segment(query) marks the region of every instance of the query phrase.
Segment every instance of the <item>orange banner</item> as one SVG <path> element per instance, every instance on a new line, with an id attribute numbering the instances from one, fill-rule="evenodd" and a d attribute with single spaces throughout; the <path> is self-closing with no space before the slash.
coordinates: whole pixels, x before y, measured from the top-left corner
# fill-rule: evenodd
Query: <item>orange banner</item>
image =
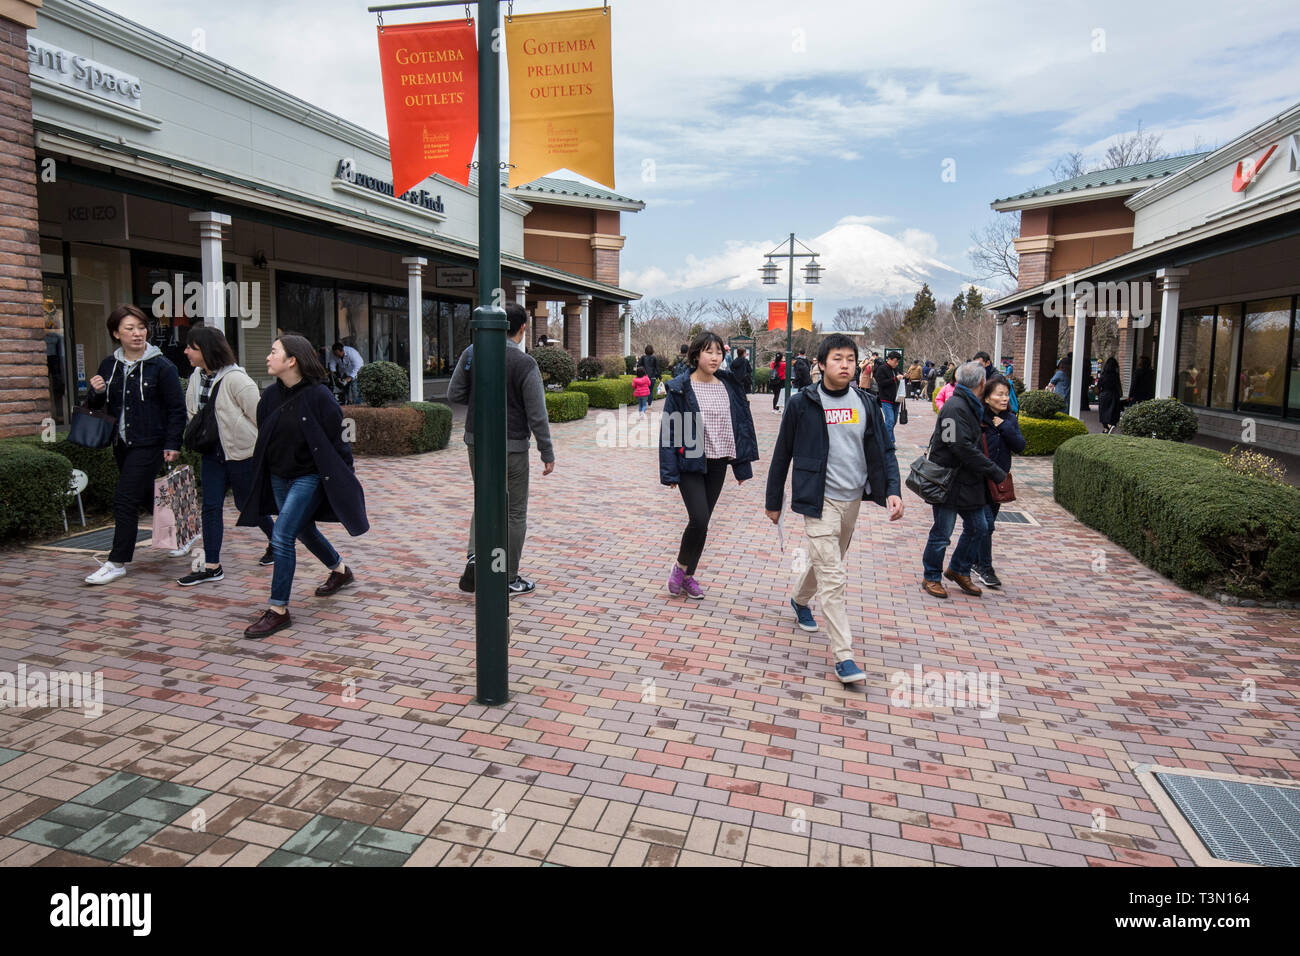
<path id="1" fill-rule="evenodd" d="M 612 67 L 610 17 L 608 10 L 596 9 L 512 16 L 505 25 L 510 101 L 510 187 L 525 184 L 554 171 L 565 168 L 614 189 Z"/>
<path id="2" fill-rule="evenodd" d="M 812 330 L 812 301 L 795 301 L 792 329 Z M 769 316 L 767 330 L 784 330 L 786 326 L 786 301 L 769 301 L 768 308 Z"/>
<path id="3" fill-rule="evenodd" d="M 477 134 L 478 117 L 477 54 L 474 25 L 463 18 L 444 22 L 387 26 L 377 29 L 393 177 L 394 195 L 398 197 L 434 173 L 467 185 Z"/>

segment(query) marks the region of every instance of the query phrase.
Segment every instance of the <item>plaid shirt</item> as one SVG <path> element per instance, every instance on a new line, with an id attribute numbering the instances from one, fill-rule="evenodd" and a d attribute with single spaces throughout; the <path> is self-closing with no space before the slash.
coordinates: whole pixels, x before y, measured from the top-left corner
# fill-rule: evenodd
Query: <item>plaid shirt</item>
<path id="1" fill-rule="evenodd" d="M 705 457 L 711 459 L 730 459 L 735 457 L 736 451 L 731 416 L 731 407 L 726 385 L 722 382 L 706 384 L 692 382 L 691 386 L 695 393 L 701 412 L 704 437 Z"/>
<path id="2" fill-rule="evenodd" d="M 215 375 L 210 375 L 200 371 L 200 390 L 198 398 L 198 406 L 199 410 L 203 409 L 209 399 L 212 385 L 215 379 Z"/>

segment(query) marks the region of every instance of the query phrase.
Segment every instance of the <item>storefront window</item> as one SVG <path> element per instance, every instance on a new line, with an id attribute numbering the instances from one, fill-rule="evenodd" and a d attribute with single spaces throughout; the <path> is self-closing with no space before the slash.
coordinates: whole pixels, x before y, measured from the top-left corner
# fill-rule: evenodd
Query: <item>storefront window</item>
<path id="1" fill-rule="evenodd" d="M 409 324 L 408 297 L 404 295 L 390 295 L 374 294 L 372 298 L 371 325 L 372 340 L 374 347 L 374 361 L 391 361 L 409 369 Z"/>
<path id="2" fill-rule="evenodd" d="M 1211 407 L 1217 409 L 1232 410 L 1235 397 L 1235 377 L 1238 366 L 1240 341 L 1241 309 L 1240 305 L 1225 305 L 1219 307 L 1215 335 L 1212 382 L 1211 387 Z"/>
<path id="3" fill-rule="evenodd" d="M 1300 418 L 1300 315 L 1296 316 L 1293 326 L 1290 354 L 1290 370 L 1288 392 L 1288 406 L 1287 417 L 1294 419 Z"/>
<path id="4" fill-rule="evenodd" d="M 112 354 L 118 343 L 109 336 L 105 323 L 108 316 L 117 306 L 132 301 L 131 289 L 130 256 L 127 250 L 81 243 L 72 243 L 70 249 L 74 354 L 72 366 L 76 370 L 78 398 L 86 391 L 89 378 L 94 376 L 101 360 Z"/>
<path id="5" fill-rule="evenodd" d="M 369 297 L 367 292 L 340 288 L 338 294 L 338 314 L 337 319 L 338 341 L 356 348 L 364 361 L 378 360 L 370 356 L 371 340 L 369 302 Z M 327 347 L 331 345 L 333 341 L 326 343 Z"/>
<path id="6" fill-rule="evenodd" d="M 1238 405 L 1239 410 L 1277 414 L 1281 414 L 1286 368 L 1287 346 L 1291 331 L 1291 298 L 1287 297 L 1247 303 L 1242 339 Z"/>
<path id="7" fill-rule="evenodd" d="M 316 348 L 328 348 L 334 341 L 335 298 L 332 280 L 286 273 L 276 273 L 277 335 L 291 333 L 305 336 Z"/>
<path id="8" fill-rule="evenodd" d="M 57 424 L 63 424 L 65 420 L 68 363 L 66 335 L 65 287 L 61 279 L 44 282 L 43 288 L 42 305 L 44 321 L 44 342 L 50 398 L 50 413 Z"/>
<path id="9" fill-rule="evenodd" d="M 425 296 L 423 300 L 422 317 L 423 345 L 423 368 L 425 377 L 435 377 L 451 373 L 448 366 L 447 345 L 445 337 L 441 335 L 441 324 L 439 318 L 439 301 L 431 296 Z"/>
<path id="10" fill-rule="evenodd" d="M 190 325 L 203 325 L 204 301 L 201 293 L 198 301 L 194 302 L 192 283 L 201 285 L 203 280 L 200 260 L 135 251 L 132 255 L 134 278 L 134 302 L 150 319 L 150 343 L 158 347 L 176 367 L 183 380 L 191 374 L 191 367 L 185 353 Z M 224 278 L 226 318 L 223 331 L 236 355 L 239 351 L 238 294 L 230 283 L 235 281 L 234 265 L 226 265 Z"/>
<path id="11" fill-rule="evenodd" d="M 466 302 L 451 302 L 452 342 L 453 350 L 457 356 L 472 343 L 470 323 L 472 315 L 472 306 Z"/>
<path id="12" fill-rule="evenodd" d="M 1203 407 L 1208 403 L 1211 360 L 1211 348 L 1215 317 L 1213 307 L 1207 309 L 1189 311 L 1182 314 L 1179 341 L 1179 368 L 1177 386 L 1177 398 L 1186 404 Z"/>

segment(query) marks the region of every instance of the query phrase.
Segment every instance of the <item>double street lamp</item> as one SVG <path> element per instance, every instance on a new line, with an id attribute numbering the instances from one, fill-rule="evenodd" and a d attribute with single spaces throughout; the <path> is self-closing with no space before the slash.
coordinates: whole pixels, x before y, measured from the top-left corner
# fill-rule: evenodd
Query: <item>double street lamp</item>
<path id="1" fill-rule="evenodd" d="M 786 318 L 787 334 L 785 356 L 786 371 L 785 384 L 785 401 L 788 405 L 790 393 L 790 372 L 792 368 L 793 279 L 794 259 L 807 258 L 812 260 L 804 266 L 804 283 L 809 284 L 819 284 L 824 267 L 816 261 L 817 254 L 801 242 L 791 233 L 787 242 L 766 255 L 767 262 L 760 268 L 763 285 L 773 285 L 777 283 L 777 278 L 780 267 L 773 259 L 786 259 L 788 263 L 788 288 Z M 805 251 L 795 252 L 796 243 Z"/>

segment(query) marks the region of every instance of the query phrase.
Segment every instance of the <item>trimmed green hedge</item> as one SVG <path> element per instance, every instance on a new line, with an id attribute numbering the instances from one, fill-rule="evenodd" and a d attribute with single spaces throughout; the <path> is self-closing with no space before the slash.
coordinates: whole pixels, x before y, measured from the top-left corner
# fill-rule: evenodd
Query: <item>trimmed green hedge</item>
<path id="1" fill-rule="evenodd" d="M 568 386 L 566 390 L 586 393 L 590 407 L 615 409 L 634 402 L 632 380 L 629 376 L 616 379 L 600 379 L 592 381 L 575 381 Z"/>
<path id="2" fill-rule="evenodd" d="M 1062 413 L 1058 413 L 1051 419 L 1038 419 L 1023 415 L 1018 418 L 1019 427 L 1026 441 L 1026 446 L 1022 454 L 1026 456 L 1052 455 L 1062 443 L 1076 436 L 1088 434 L 1088 428 L 1083 422 Z"/>
<path id="3" fill-rule="evenodd" d="M 42 442 L 38 436 L 24 436 L 0 441 L 0 449 L 11 443 L 22 444 L 52 452 L 68 460 L 74 468 L 86 473 L 89 483 L 87 488 L 82 494 L 83 505 L 88 509 L 98 511 L 111 511 L 114 493 L 119 473 L 111 447 L 92 449 L 73 444 L 63 439 L 50 443 Z M 202 455 L 182 449 L 180 461 L 176 465 L 187 464 L 192 468 L 197 486 L 201 487 L 202 473 Z M 166 464 L 159 474 L 164 474 Z"/>
<path id="4" fill-rule="evenodd" d="M 1089 435 L 1072 439 L 1058 449 L 1053 463 L 1055 499 L 1082 522 L 1102 532 L 1147 565 L 1183 587 L 1204 594 L 1219 592 L 1252 599 L 1300 600 L 1300 489 L 1234 473 L 1222 466 L 1223 455 L 1210 449 L 1157 439 L 1122 436 Z"/>
<path id="5" fill-rule="evenodd" d="M 409 373 L 406 368 L 393 362 L 381 361 L 363 365 L 356 375 L 357 386 L 363 400 L 372 407 L 380 407 L 388 402 L 395 401 L 408 397 L 410 393 Z"/>
<path id="6" fill-rule="evenodd" d="M 1067 412 L 1067 406 L 1063 397 L 1057 393 L 1036 389 L 1027 391 L 1018 396 L 1020 414 L 1042 420 L 1051 420 L 1055 414 Z"/>
<path id="7" fill-rule="evenodd" d="M 548 418 L 551 423 L 558 423 L 582 419 L 587 415 L 589 403 L 588 395 L 581 391 L 575 390 L 560 392 L 547 392 L 545 396 Z"/>
<path id="8" fill-rule="evenodd" d="M 756 393 L 762 393 L 767 391 L 771 376 L 771 369 L 767 367 L 755 368 L 753 374 L 753 391 Z"/>
<path id="9" fill-rule="evenodd" d="M 25 442 L 13 442 L 0 445 L 0 538 L 16 536 L 24 537 L 37 536 L 60 530 L 63 523 L 63 507 L 67 502 L 67 492 L 73 468 L 67 459 L 43 447 Z"/>
<path id="10" fill-rule="evenodd" d="M 412 437 L 413 452 L 417 454 L 447 448 L 452 430 L 453 413 L 449 405 L 440 403 L 418 402 L 408 402 L 407 406 L 415 409 L 423 415 L 423 424 L 421 430 Z"/>

